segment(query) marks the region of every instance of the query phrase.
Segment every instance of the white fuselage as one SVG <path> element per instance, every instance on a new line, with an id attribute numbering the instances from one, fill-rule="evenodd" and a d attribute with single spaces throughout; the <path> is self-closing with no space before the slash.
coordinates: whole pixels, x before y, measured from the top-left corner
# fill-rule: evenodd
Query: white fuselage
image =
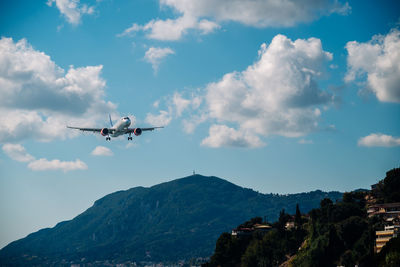
<path id="1" fill-rule="evenodd" d="M 117 137 L 126 133 L 126 131 L 131 124 L 131 120 L 127 117 L 124 117 L 120 119 L 111 129 L 113 129 L 115 130 L 113 134 L 110 135 L 113 137 Z"/>

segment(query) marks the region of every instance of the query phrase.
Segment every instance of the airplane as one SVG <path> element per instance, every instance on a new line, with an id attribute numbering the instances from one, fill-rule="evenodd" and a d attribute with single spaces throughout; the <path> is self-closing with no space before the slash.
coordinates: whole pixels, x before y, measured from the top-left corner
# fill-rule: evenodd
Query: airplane
<path id="1" fill-rule="evenodd" d="M 117 137 L 124 134 L 129 134 L 128 140 L 132 140 L 132 132 L 135 136 L 139 136 L 141 135 L 143 131 L 153 131 L 154 129 L 161 128 L 165 128 L 163 127 L 140 128 L 129 128 L 131 121 L 128 117 L 122 117 L 113 127 L 113 125 L 110 114 L 109 116 L 111 127 L 112 128 L 83 128 L 79 127 L 67 126 L 67 128 L 73 129 L 77 129 L 82 131 L 95 132 L 99 133 L 103 136 L 106 136 L 106 140 L 108 141 L 112 140 L 110 136 L 115 137 Z"/>

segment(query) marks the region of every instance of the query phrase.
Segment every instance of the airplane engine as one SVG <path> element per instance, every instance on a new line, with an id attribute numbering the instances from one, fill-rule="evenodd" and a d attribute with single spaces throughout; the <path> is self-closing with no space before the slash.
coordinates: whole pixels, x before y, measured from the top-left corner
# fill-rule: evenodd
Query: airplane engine
<path id="1" fill-rule="evenodd" d="M 109 133 L 109 129 L 107 128 L 103 128 L 101 131 L 101 135 L 103 136 L 107 136 Z"/>
<path id="2" fill-rule="evenodd" d="M 137 136 L 141 135 L 142 134 L 142 130 L 139 128 L 135 128 L 134 130 L 134 134 Z"/>

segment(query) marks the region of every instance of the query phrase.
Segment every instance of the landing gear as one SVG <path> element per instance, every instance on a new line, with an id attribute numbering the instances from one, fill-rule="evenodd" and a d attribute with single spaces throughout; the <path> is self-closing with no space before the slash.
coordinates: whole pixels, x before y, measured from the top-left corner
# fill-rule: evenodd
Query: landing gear
<path id="1" fill-rule="evenodd" d="M 131 133 L 129 133 L 128 140 L 132 140 Z"/>
<path id="2" fill-rule="evenodd" d="M 110 137 L 106 137 L 106 141 L 110 141 L 112 139 Z"/>

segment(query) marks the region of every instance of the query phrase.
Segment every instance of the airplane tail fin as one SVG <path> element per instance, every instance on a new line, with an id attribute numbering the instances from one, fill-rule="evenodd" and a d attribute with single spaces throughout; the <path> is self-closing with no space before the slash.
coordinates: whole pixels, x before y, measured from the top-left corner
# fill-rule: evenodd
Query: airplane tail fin
<path id="1" fill-rule="evenodd" d="M 109 113 L 109 119 L 111 127 L 113 127 L 112 118 L 111 120 L 111 115 Z"/>

